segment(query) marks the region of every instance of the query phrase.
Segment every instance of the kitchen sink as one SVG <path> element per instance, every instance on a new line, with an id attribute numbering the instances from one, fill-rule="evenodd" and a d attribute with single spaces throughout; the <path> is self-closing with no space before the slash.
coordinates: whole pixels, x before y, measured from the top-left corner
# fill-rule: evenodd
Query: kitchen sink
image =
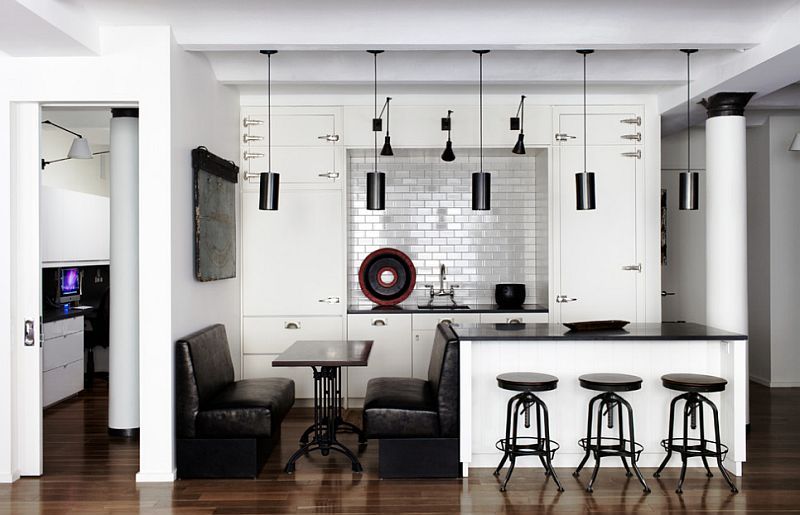
<path id="1" fill-rule="evenodd" d="M 438 310 L 442 311 L 447 310 L 466 310 L 471 309 L 470 306 L 463 304 L 430 304 L 427 303 L 423 304 L 418 304 L 418 308 L 422 310 Z"/>

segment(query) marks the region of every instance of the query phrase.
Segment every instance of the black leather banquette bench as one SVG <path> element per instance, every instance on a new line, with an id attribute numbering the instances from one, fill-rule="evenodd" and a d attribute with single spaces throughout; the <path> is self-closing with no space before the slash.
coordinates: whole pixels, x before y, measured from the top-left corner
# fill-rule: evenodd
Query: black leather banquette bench
<path id="1" fill-rule="evenodd" d="M 428 371 L 428 379 L 387 377 L 371 379 L 368 383 L 363 412 L 363 426 L 368 439 L 379 439 L 379 474 L 381 478 L 459 477 L 461 472 L 459 458 L 459 350 L 457 337 L 448 323 L 440 323 L 437 328 Z"/>
<path id="2" fill-rule="evenodd" d="M 176 437 L 177 474 L 179 478 L 200 477 L 257 477 L 275 443 L 279 440 L 282 421 L 294 403 L 295 389 L 293 380 L 281 378 L 257 379 L 234 381 L 234 371 L 224 325 L 217 324 L 180 339 L 176 345 L 175 367 Z"/>

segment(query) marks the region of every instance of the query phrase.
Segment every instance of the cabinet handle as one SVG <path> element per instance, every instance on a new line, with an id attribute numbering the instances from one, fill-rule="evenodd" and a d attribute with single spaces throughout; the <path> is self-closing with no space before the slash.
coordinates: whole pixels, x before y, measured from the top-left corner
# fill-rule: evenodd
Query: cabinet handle
<path id="1" fill-rule="evenodd" d="M 265 154 L 258 152 L 253 152 L 245 151 L 243 154 L 243 159 L 247 160 L 259 158 L 263 158 Z"/>
<path id="2" fill-rule="evenodd" d="M 258 172 L 248 172 L 250 171 L 244 173 L 244 179 L 248 182 L 252 183 L 254 178 L 256 181 L 260 180 L 260 175 L 262 175 Z"/>
<path id="3" fill-rule="evenodd" d="M 669 296 L 673 296 L 677 293 L 664 290 L 661 291 L 661 296 L 664 297 Z"/>
<path id="4" fill-rule="evenodd" d="M 522 322 L 522 320 L 518 318 L 508 318 L 506 322 L 508 324 L 521 324 Z"/>
<path id="5" fill-rule="evenodd" d="M 285 323 L 284 328 L 290 330 L 296 330 L 301 328 L 301 326 L 300 322 L 290 321 Z"/>
<path id="6" fill-rule="evenodd" d="M 244 143 L 249 143 L 255 141 L 261 141 L 265 138 L 262 136 L 256 135 L 244 134 L 242 139 Z"/>
<path id="7" fill-rule="evenodd" d="M 440 318 L 438 323 L 442 323 L 453 324 L 453 320 L 449 318 L 442 318 L 441 320 Z"/>
<path id="8" fill-rule="evenodd" d="M 565 133 L 556 133 L 554 138 L 558 141 L 566 141 L 569 139 L 576 139 L 576 136 L 569 135 Z"/>
<path id="9" fill-rule="evenodd" d="M 629 140 L 634 140 L 638 142 L 640 142 L 642 137 L 640 133 L 636 132 L 638 133 L 632 134 L 627 134 L 620 136 L 622 139 Z"/>
<path id="10" fill-rule="evenodd" d="M 339 135 L 335 134 L 328 134 L 326 135 L 318 136 L 318 139 L 323 140 L 325 140 L 329 142 L 335 142 L 339 141 Z"/>
<path id="11" fill-rule="evenodd" d="M 576 298 L 569 298 L 565 295 L 558 295 L 556 298 L 556 302 L 559 303 L 566 303 L 575 301 L 579 300 Z"/>
<path id="12" fill-rule="evenodd" d="M 324 177 L 335 180 L 335 179 L 339 178 L 340 174 L 338 172 L 332 171 L 328 171 L 330 172 L 326 172 L 318 174 L 319 177 Z"/>
<path id="13" fill-rule="evenodd" d="M 637 116 L 633 118 L 628 118 L 620 120 L 620 123 L 641 126 L 642 122 L 641 117 Z"/>
<path id="14" fill-rule="evenodd" d="M 318 299 L 318 302 L 321 303 L 336 304 L 340 303 L 340 297 L 336 296 L 330 296 L 322 299 Z"/>
<path id="15" fill-rule="evenodd" d="M 387 321 L 388 320 L 384 319 L 377 318 L 372 320 L 371 325 L 374 326 L 385 326 L 387 325 Z"/>
<path id="16" fill-rule="evenodd" d="M 642 154 L 640 149 L 632 152 L 625 152 L 621 153 L 622 156 L 629 157 L 633 157 L 639 159 L 641 159 Z"/>
<path id="17" fill-rule="evenodd" d="M 245 127 L 249 127 L 255 125 L 263 125 L 265 121 L 258 119 L 251 118 L 248 116 L 243 119 L 243 126 Z"/>
<path id="18" fill-rule="evenodd" d="M 641 272 L 642 270 L 642 266 L 641 264 L 638 264 L 634 265 L 627 265 L 622 267 L 622 270 L 627 271 L 634 271 Z"/>

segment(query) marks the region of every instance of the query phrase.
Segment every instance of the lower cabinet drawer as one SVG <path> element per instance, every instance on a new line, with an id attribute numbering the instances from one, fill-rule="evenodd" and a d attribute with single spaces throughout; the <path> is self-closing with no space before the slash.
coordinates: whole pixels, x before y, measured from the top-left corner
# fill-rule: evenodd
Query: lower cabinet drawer
<path id="1" fill-rule="evenodd" d="M 307 340 L 341 340 L 344 336 L 343 317 L 245 317 L 243 321 L 243 332 L 242 353 L 247 354 L 278 354 L 284 351 L 296 341 Z"/>
<path id="2" fill-rule="evenodd" d="M 43 371 L 48 371 L 55 368 L 62 367 L 66 364 L 82 359 L 84 347 L 84 332 L 79 332 L 60 337 L 43 341 Z"/>
<path id="3" fill-rule="evenodd" d="M 503 324 L 516 323 L 548 323 L 549 319 L 548 313 L 544 312 L 525 312 L 521 313 L 485 313 L 480 315 L 481 319 L 481 323 L 499 323 Z"/>
<path id="4" fill-rule="evenodd" d="M 429 313 L 412 315 L 412 324 L 414 330 L 435 330 L 437 325 L 441 322 L 449 322 L 453 324 L 466 324 L 479 323 L 481 315 L 476 313 L 466 313 L 462 312 L 445 312 L 433 314 Z"/>
<path id="5" fill-rule="evenodd" d="M 279 354 L 251 354 L 243 356 L 242 373 L 243 379 L 252 379 L 278 377 L 293 379 L 295 382 L 295 398 L 313 399 L 314 395 L 314 391 L 312 371 L 311 367 L 273 367 L 272 362 Z M 346 384 L 344 377 L 341 383 Z M 341 372 L 345 373 L 344 367 Z"/>
<path id="6" fill-rule="evenodd" d="M 81 359 L 59 367 L 42 373 L 42 389 L 43 403 L 44 407 L 51 405 L 63 399 L 79 392 L 83 389 L 84 379 L 84 360 Z"/>

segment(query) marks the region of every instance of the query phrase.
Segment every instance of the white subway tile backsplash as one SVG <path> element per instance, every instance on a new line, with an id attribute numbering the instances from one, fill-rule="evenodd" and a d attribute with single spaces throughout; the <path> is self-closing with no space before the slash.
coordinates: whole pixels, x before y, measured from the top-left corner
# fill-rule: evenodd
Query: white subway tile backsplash
<path id="1" fill-rule="evenodd" d="M 507 150 L 487 149 L 484 154 L 484 170 L 492 172 L 492 210 L 487 213 L 471 211 L 471 175 L 480 161 L 477 149 L 460 149 L 456 161 L 449 163 L 441 162 L 439 149 L 396 149 L 394 157 L 380 159 L 378 168 L 386 173 L 387 211 L 367 212 L 365 205 L 366 173 L 374 169 L 370 150 L 358 150 L 349 152 L 348 239 L 348 258 L 350 303 L 368 304 L 358 285 L 357 272 L 365 256 L 381 246 L 391 246 L 408 253 L 416 265 L 418 290 L 422 290 L 422 283 L 437 283 L 440 262 L 448 266 L 448 282 L 461 285 L 456 294 L 458 301 L 472 303 L 494 303 L 494 285 L 499 282 L 524 282 L 528 291 L 528 303 L 547 303 L 548 258 L 547 187 L 547 158 L 546 154 L 517 156 Z"/>

